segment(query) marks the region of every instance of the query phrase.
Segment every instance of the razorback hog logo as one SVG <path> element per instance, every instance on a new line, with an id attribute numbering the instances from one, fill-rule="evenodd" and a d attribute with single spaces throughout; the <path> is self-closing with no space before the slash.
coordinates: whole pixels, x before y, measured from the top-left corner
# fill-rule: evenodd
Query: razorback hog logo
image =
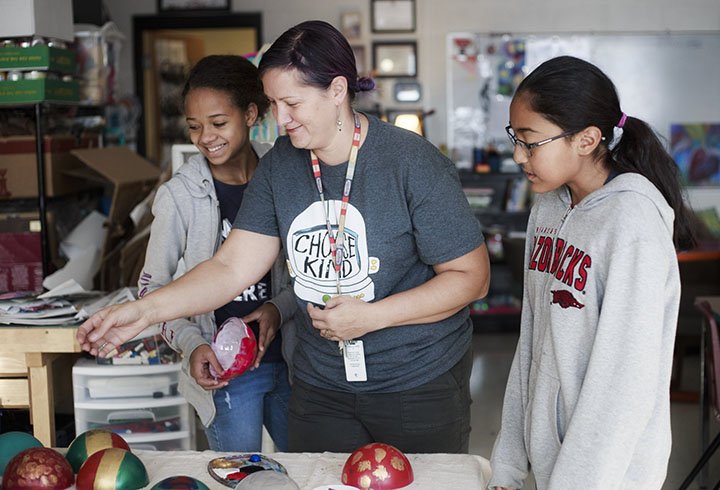
<path id="1" fill-rule="evenodd" d="M 585 306 L 577 301 L 574 297 L 570 291 L 564 290 L 551 290 L 552 295 L 552 299 L 551 304 L 558 304 L 564 309 L 571 307 L 581 309 Z"/>

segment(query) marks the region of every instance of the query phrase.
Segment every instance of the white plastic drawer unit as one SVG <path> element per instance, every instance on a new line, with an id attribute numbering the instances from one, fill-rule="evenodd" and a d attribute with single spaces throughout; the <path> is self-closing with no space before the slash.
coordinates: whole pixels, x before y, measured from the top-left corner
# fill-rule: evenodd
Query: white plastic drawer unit
<path id="1" fill-rule="evenodd" d="M 118 379 L 108 378 L 91 378 L 87 380 L 87 391 L 88 397 L 94 399 L 107 398 L 151 397 L 158 398 L 164 396 L 170 396 L 176 393 L 176 389 L 177 383 L 173 381 L 171 377 L 167 375 L 150 375 L 145 377 L 137 376 L 132 376 L 122 377 Z"/>
<path id="2" fill-rule="evenodd" d="M 102 428 L 120 434 L 132 448 L 160 450 L 189 450 L 195 447 L 194 416 L 192 409 L 185 399 L 177 393 L 180 364 L 144 365 L 99 365 L 88 359 L 80 359 L 73 368 L 73 387 L 76 435 L 91 429 Z"/>
<path id="3" fill-rule="evenodd" d="M 185 414 L 185 401 L 179 404 L 168 406 L 140 408 L 131 408 L 120 406 L 115 406 L 111 408 L 83 408 L 88 405 L 75 406 L 76 418 L 82 422 L 85 430 L 102 428 L 124 436 L 131 434 L 148 434 L 166 432 L 177 432 L 186 427 L 187 422 L 184 418 Z"/>
<path id="4" fill-rule="evenodd" d="M 74 398 L 76 402 L 106 399 L 156 398 L 177 396 L 177 387 L 180 368 L 180 364 L 140 365 L 98 365 L 89 360 L 84 359 L 77 362 L 73 369 L 73 382 Z"/>
<path id="5" fill-rule="evenodd" d="M 190 444 L 187 438 L 169 439 L 161 439 L 157 438 L 153 440 L 144 442 L 140 439 L 138 442 L 128 443 L 131 449 L 151 450 L 162 451 L 187 450 L 195 449 L 189 445 Z"/>

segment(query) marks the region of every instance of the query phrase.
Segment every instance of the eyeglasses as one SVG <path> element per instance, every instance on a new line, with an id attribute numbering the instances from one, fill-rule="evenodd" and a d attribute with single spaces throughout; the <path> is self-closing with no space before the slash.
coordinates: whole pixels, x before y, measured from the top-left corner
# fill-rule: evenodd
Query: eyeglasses
<path id="1" fill-rule="evenodd" d="M 511 126 L 509 125 L 504 128 L 513 146 L 519 146 L 525 153 L 526 157 L 531 157 L 533 149 L 562 138 L 575 134 L 577 131 L 566 131 L 556 136 L 532 143 L 528 143 L 517 138 Z"/>

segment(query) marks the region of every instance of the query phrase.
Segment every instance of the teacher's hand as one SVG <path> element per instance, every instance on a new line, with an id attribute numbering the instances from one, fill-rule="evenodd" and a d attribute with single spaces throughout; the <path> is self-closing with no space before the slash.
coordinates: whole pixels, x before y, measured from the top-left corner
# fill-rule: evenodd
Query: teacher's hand
<path id="1" fill-rule="evenodd" d="M 361 337 L 367 333 L 382 328 L 381 322 L 374 317 L 374 308 L 372 304 L 349 296 L 337 296 L 328 300 L 323 309 L 308 303 L 307 310 L 314 328 L 318 329 L 323 337 L 332 341 L 349 340 Z"/>
<path id="2" fill-rule="evenodd" d="M 76 337 L 83 350 L 99 357 L 105 357 L 116 348 L 134 337 L 148 326 L 149 322 L 144 316 L 142 307 L 138 305 L 139 300 L 118 305 L 114 305 L 103 309 L 95 313 L 79 327 Z"/>

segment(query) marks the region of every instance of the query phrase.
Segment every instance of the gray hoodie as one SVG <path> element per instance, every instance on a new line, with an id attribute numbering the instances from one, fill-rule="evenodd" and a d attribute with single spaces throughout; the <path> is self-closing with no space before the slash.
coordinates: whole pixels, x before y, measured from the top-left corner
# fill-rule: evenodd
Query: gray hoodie
<path id="1" fill-rule="evenodd" d="M 680 293 L 680 284 L 676 254 L 672 240 L 674 213 L 658 190 L 643 176 L 631 172 L 619 175 L 572 208 L 566 187 L 538 196 L 529 219 L 525 256 L 525 277 L 520 337 L 505 392 L 501 430 L 496 441 L 491 460 L 493 475 L 489 486 L 520 488 L 531 466 L 539 489 L 660 489 L 665 478 L 671 446 L 669 386 Z"/>
<path id="2" fill-rule="evenodd" d="M 144 265 L 139 280 L 139 297 L 143 296 L 171 282 L 176 273 L 191 269 L 200 263 L 212 257 L 221 243 L 221 229 L 220 212 L 212 176 L 204 157 L 199 154 L 191 157 L 189 161 L 181 166 L 175 175 L 158 189 L 152 208 L 154 217 Z M 200 345 L 210 343 L 217 331 L 213 312 L 189 318 L 166 322 L 162 327 L 163 336 L 170 346 L 183 355 L 181 375 L 178 390 L 195 408 L 203 424 L 208 427 L 215 417 L 215 408 L 211 392 L 199 386 L 189 374 L 189 361 L 191 353 Z M 295 336 L 295 326 L 292 318 L 298 306 L 292 291 L 289 287 L 290 281 L 282 252 L 271 271 L 272 302 L 281 314 L 283 345 L 283 355 L 290 366 Z M 253 148 L 260 158 L 269 150 L 270 145 L 252 142 Z"/>

